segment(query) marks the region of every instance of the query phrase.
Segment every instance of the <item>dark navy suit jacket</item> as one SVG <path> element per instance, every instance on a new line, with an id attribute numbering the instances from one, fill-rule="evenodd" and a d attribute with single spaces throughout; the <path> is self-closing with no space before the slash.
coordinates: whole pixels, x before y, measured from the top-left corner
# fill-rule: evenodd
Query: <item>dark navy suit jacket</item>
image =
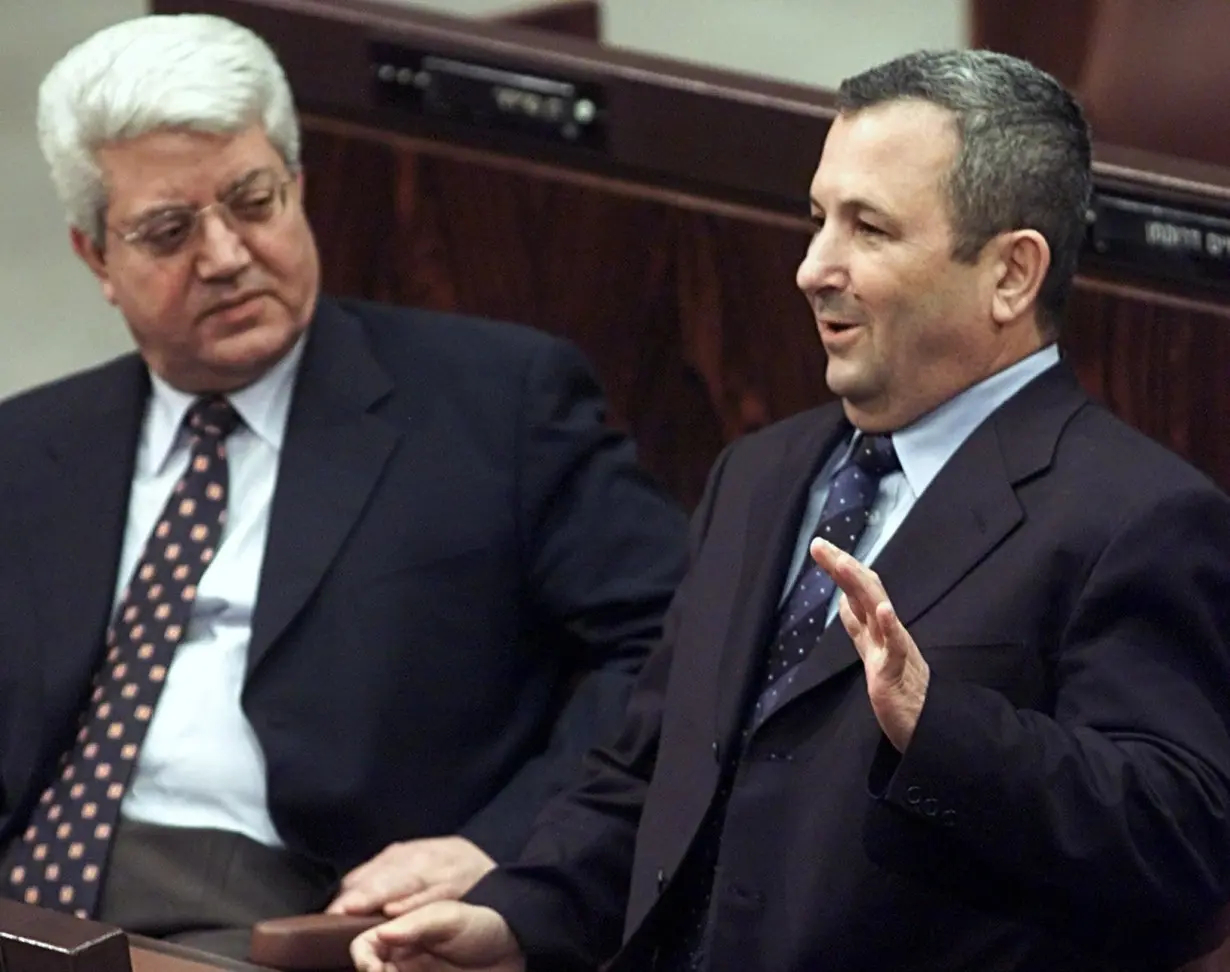
<path id="1" fill-rule="evenodd" d="M 681 513 L 636 469 L 631 443 L 605 425 L 602 397 L 577 350 L 530 328 L 323 298 L 312 321 L 287 421 L 241 703 L 265 751 L 271 816 L 287 846 L 344 871 L 396 840 L 460 832 L 501 860 L 517 855 L 542 804 L 578 776 L 582 753 L 618 728 L 633 678 L 653 642 L 683 566 L 686 524 Z M 0 847 L 19 829 L 71 737 L 99 659 L 111 607 L 137 444 L 150 384 L 143 362 L 135 354 L 20 396 L 0 406 Z"/>
<path id="2" fill-rule="evenodd" d="M 828 627 L 777 710 L 746 739 L 740 738 L 810 484 L 827 454 L 850 433 L 838 407 L 820 408 L 757 433 L 732 446 L 718 462 L 694 522 L 692 562 L 668 617 L 662 650 L 647 662 L 618 745 L 594 755 L 584 786 L 548 806 L 520 864 L 485 878 L 469 896 L 504 913 L 537 969 L 585 969 L 622 950 L 612 969 L 649 970 L 661 938 L 679 927 L 676 896 L 694 838 L 723 784 L 730 789 L 713 894 L 711 972 L 1165 969 L 1199 947 L 1198 931 L 1230 896 L 1230 500 L 1201 475 L 1091 402 L 1063 363 L 1036 378 L 975 430 L 931 483 L 873 564 L 930 667 L 931 681 L 921 720 L 903 757 L 886 742 L 870 707 L 862 664 L 841 623 Z"/>

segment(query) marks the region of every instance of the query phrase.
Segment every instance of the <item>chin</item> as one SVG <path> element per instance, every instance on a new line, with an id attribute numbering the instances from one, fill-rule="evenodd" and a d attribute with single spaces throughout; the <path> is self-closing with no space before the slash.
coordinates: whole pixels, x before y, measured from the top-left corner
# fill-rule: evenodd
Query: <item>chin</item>
<path id="1" fill-rule="evenodd" d="M 825 380 L 829 391 L 843 400 L 868 396 L 872 392 L 870 379 L 863 370 L 848 363 L 830 358 L 826 369 Z"/>
<path id="2" fill-rule="evenodd" d="M 217 343 L 209 352 L 205 363 L 209 370 L 221 379 L 225 379 L 230 387 L 221 390 L 236 390 L 258 380 L 289 352 L 298 334 L 278 330 L 270 333 L 254 330 Z"/>
<path id="3" fill-rule="evenodd" d="M 238 360 L 247 358 L 258 359 L 272 355 L 277 357 L 292 345 L 302 331 L 284 316 L 261 315 L 245 322 L 243 326 L 217 336 L 213 342 L 215 354 L 219 360 L 230 358 Z"/>

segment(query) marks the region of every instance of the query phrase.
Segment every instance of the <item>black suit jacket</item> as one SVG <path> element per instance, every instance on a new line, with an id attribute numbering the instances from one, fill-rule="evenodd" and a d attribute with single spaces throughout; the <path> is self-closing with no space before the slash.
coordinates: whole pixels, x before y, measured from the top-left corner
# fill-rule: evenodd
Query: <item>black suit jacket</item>
<path id="1" fill-rule="evenodd" d="M 592 968 L 624 942 L 617 969 L 650 969 L 659 939 L 676 923 L 674 894 L 692 842 L 724 778 L 731 788 L 714 891 L 712 971 L 931 970 L 1158 968 L 1198 947 L 1197 931 L 1230 893 L 1230 502 L 1202 476 L 1089 401 L 1062 364 L 1038 377 L 981 425 L 943 467 L 874 564 L 932 671 L 928 696 L 912 743 L 900 759 L 884 738 L 869 706 L 862 666 L 840 622 L 828 628 L 779 709 L 745 741 L 739 739 L 809 486 L 821 461 L 849 431 L 836 406 L 811 412 L 751 436 L 723 454 L 695 518 L 692 563 L 669 614 L 663 648 L 646 665 L 618 745 L 593 756 L 585 785 L 547 808 L 520 864 L 488 876 L 470 896 L 505 913 L 536 968 Z"/>
<path id="2" fill-rule="evenodd" d="M 605 426 L 603 401 L 578 351 L 525 327 L 322 299 L 311 325 L 287 420 L 241 702 L 266 754 L 269 809 L 285 844 L 345 871 L 394 840 L 460 831 L 500 860 L 517 854 L 543 802 L 578 775 L 582 752 L 619 726 L 634 673 L 654 640 L 683 564 L 684 518 L 638 470 L 628 441 Z M 147 369 L 135 354 L 21 396 L 0 407 L 0 843 L 17 831 L 73 733 L 101 652 L 112 601 L 137 442 L 148 393 Z"/>

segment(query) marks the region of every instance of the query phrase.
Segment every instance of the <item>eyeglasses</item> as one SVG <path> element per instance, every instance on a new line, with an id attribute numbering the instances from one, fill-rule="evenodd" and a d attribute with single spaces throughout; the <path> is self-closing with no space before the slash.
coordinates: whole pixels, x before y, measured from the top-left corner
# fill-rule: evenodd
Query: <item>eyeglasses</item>
<path id="1" fill-rule="evenodd" d="M 244 228 L 272 222 L 285 211 L 288 187 L 296 180 L 295 176 L 282 177 L 273 171 L 263 170 L 252 175 L 214 202 L 201 207 L 180 206 L 161 209 L 142 218 L 132 229 L 124 231 L 108 226 L 109 230 L 125 243 L 136 247 L 157 258 L 171 257 L 183 251 L 197 236 L 206 213 L 216 210 L 236 234 L 244 232 Z"/>

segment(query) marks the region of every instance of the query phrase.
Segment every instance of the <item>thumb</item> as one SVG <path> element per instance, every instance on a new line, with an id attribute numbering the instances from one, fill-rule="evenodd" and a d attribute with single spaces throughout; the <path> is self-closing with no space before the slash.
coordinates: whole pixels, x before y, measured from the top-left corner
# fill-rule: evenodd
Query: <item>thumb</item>
<path id="1" fill-rule="evenodd" d="M 463 913 L 458 902 L 453 901 L 431 903 L 378 926 L 373 930 L 376 937 L 381 943 L 391 946 L 414 946 L 428 951 L 434 946 L 450 941 L 463 930 Z"/>
<path id="2" fill-rule="evenodd" d="M 326 913 L 333 914 L 359 915 L 372 913 L 376 910 L 375 905 L 369 896 L 358 890 L 352 889 L 343 891 L 326 907 Z"/>
<path id="3" fill-rule="evenodd" d="M 402 898 L 387 902 L 383 907 L 384 914 L 391 918 L 413 911 L 433 902 L 459 899 L 461 891 L 447 884 L 438 884 Z"/>

